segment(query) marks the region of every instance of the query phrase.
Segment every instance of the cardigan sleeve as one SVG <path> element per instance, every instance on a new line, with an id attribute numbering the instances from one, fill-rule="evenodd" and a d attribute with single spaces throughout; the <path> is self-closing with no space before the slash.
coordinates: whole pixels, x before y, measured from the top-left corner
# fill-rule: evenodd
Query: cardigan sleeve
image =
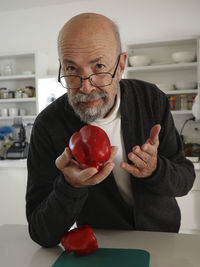
<path id="1" fill-rule="evenodd" d="M 184 154 L 183 149 L 182 141 L 175 127 L 172 115 L 171 115 L 169 103 L 167 97 L 161 91 L 158 96 L 156 105 L 154 105 L 155 115 L 157 117 L 156 121 L 161 124 L 161 131 L 159 137 L 158 160 L 157 169 L 152 176 L 142 180 L 150 191 L 157 194 L 162 195 L 173 197 L 177 197 L 185 195 L 190 191 L 194 182 L 195 176 L 194 166 L 193 166 L 192 162 L 187 159 Z"/>
<path id="2" fill-rule="evenodd" d="M 28 171 L 28 179 L 26 197 L 26 213 L 29 226 L 29 232 L 32 239 L 42 246 L 47 247 L 55 246 L 59 243 L 62 236 L 75 222 L 82 207 L 87 197 L 88 192 L 87 188 L 75 188 L 68 184 L 60 171 L 56 168 L 55 163 L 56 154 L 53 148 L 55 144 L 53 144 L 46 128 L 36 119 L 32 134 L 27 163 Z"/>

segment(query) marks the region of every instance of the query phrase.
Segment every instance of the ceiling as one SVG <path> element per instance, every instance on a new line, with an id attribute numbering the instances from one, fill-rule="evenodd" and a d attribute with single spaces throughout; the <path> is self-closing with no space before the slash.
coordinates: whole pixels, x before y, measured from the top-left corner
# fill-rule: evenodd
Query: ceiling
<path id="1" fill-rule="evenodd" d="M 42 7 L 46 6 L 63 4 L 73 2 L 82 2 L 87 0 L 13 0 L 0 0 L 0 12 L 13 11 L 21 9 L 25 9 L 37 7 Z"/>

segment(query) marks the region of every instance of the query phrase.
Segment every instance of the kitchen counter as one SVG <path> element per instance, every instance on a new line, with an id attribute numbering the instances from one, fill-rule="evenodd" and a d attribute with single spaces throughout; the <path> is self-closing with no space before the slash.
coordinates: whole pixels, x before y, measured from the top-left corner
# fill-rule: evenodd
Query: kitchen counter
<path id="1" fill-rule="evenodd" d="M 13 159 L 15 160 L 10 159 L 6 159 L 4 160 L 0 160 L 0 168 L 26 168 L 27 160 L 28 159 Z M 200 162 L 197 162 L 193 163 L 195 168 L 195 170 L 200 170 Z"/>
<path id="2" fill-rule="evenodd" d="M 99 247 L 110 248 L 117 248 L 142 249 L 150 252 L 150 267 L 200 267 L 200 255 L 199 251 L 200 245 L 200 235 L 180 234 L 154 232 L 132 231 L 97 230 L 94 230 L 99 246 Z M 5 267 L 9 267 L 13 266 L 18 267 L 50 267 L 64 250 L 59 246 L 52 248 L 42 248 L 31 240 L 28 234 L 27 226 L 23 225 L 2 225 L 0 228 L 0 266 Z"/>
<path id="3" fill-rule="evenodd" d="M 3 160 L 0 160 L 0 168 L 26 168 L 27 164 L 26 166 L 27 162 L 27 159 L 7 159 Z"/>

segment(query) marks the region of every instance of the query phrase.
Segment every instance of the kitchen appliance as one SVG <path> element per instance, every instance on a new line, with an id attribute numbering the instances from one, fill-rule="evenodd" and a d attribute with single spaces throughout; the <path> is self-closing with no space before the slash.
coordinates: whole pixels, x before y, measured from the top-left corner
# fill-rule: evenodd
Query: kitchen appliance
<path id="1" fill-rule="evenodd" d="M 14 118 L 14 122 L 12 126 L 13 134 L 13 143 L 9 149 L 8 148 L 6 158 L 9 159 L 22 159 L 27 158 L 28 152 L 28 144 L 26 140 L 26 133 L 25 128 L 22 122 L 22 118 L 21 117 L 19 118 Z"/>

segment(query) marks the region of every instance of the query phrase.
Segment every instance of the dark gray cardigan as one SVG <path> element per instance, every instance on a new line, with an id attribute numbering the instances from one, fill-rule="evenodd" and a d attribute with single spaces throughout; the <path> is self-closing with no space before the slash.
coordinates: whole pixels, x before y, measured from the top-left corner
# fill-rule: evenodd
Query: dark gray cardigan
<path id="1" fill-rule="evenodd" d="M 193 185 L 195 175 L 192 163 L 184 157 L 181 140 L 174 126 L 166 95 L 152 84 L 136 80 L 122 80 L 120 84 L 121 88 L 121 123 L 126 152 L 128 154 L 134 145 L 142 145 L 149 136 L 151 127 L 157 123 L 161 124 L 159 152 L 157 169 L 152 176 L 144 179 L 131 176 L 131 181 L 134 200 L 133 208 L 123 201 L 112 174 L 100 184 L 86 188 L 74 188 L 65 181 L 62 174 L 55 166 L 55 160 L 63 151 L 68 144 L 70 137 L 75 131 L 79 131 L 84 124 L 74 113 L 68 102 L 66 94 L 55 101 L 38 115 L 33 128 L 28 158 L 28 179 L 26 199 L 26 209 L 30 235 L 34 241 L 43 246 L 53 246 L 59 243 L 61 237 L 76 221 L 78 225 L 87 224 L 94 228 L 102 228 L 175 232 L 179 231 L 181 216 L 175 197 L 186 195 Z"/>

